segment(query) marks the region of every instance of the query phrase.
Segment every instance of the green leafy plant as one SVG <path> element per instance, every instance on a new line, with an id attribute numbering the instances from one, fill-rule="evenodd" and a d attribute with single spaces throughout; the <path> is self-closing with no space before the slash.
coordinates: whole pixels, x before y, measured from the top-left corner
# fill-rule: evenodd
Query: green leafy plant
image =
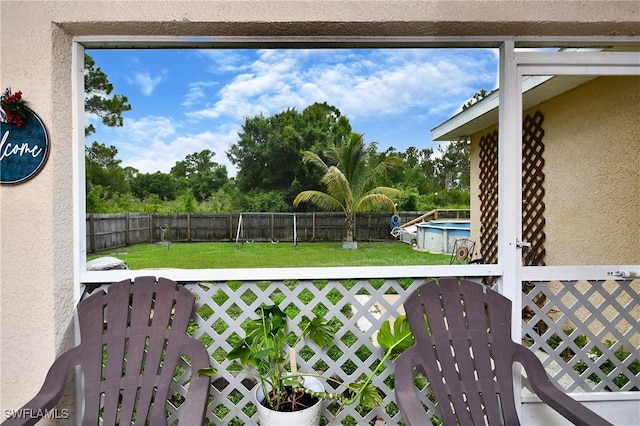
<path id="1" fill-rule="evenodd" d="M 345 384 L 330 377 L 325 377 L 316 373 L 298 373 L 295 363 L 295 348 L 302 342 L 308 339 L 319 348 L 326 348 L 332 345 L 335 335 L 326 319 L 317 317 L 310 319 L 303 315 L 300 323 L 302 332 L 289 345 L 289 318 L 278 306 L 262 306 L 258 312 L 259 318 L 248 323 L 245 338 L 228 353 L 227 359 L 239 361 L 245 369 L 244 372 L 257 378 L 266 396 L 264 405 L 276 411 L 295 411 L 296 402 L 304 395 L 337 401 L 342 405 L 350 405 L 357 402 L 362 406 L 374 408 L 381 405 L 382 397 L 377 389 L 371 382 L 373 378 L 384 366 L 386 361 L 394 358 L 415 343 L 406 316 L 399 316 L 391 326 L 390 321 L 383 322 L 377 338 L 378 343 L 386 352 L 376 367 L 366 379 L 355 383 Z M 316 377 L 346 388 L 343 393 L 316 392 L 302 387 L 304 377 Z M 199 370 L 199 374 L 215 375 L 216 371 L 210 368 Z"/>

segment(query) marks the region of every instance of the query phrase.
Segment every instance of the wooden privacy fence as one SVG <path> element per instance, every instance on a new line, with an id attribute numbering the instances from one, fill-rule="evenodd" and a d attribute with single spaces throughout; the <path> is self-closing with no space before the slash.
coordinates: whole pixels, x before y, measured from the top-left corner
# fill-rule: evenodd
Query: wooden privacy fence
<path id="1" fill-rule="evenodd" d="M 86 218 L 86 244 L 88 252 L 94 252 L 143 243 L 151 243 L 164 241 L 179 242 L 214 242 L 235 241 L 240 213 L 184 213 L 170 214 L 148 213 L 114 213 L 110 214 L 88 214 Z M 345 235 L 345 215 L 339 212 L 300 212 L 295 215 L 298 242 L 323 241 L 341 241 Z M 267 213 L 243 215 L 243 224 L 241 230 L 241 238 L 245 240 L 258 241 L 294 241 L 293 216 Z M 358 241 L 372 241 L 393 240 L 390 224 L 392 215 L 388 212 L 370 212 L 357 214 L 355 236 Z M 441 218 L 469 218 L 469 210 L 439 210 L 434 217 Z M 403 224 L 424 215 L 424 212 L 398 212 Z"/>

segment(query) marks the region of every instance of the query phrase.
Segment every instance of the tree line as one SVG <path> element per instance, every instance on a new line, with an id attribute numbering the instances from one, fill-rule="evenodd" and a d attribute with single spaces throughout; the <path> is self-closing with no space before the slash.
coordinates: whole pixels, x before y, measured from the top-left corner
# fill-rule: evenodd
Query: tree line
<path id="1" fill-rule="evenodd" d="M 302 157 L 315 155 L 320 162 L 330 164 L 332 150 L 356 138 L 363 153 L 358 158 L 364 168 L 372 169 L 390 160 L 395 165 L 376 175 L 376 186 L 394 188 L 400 191 L 393 199 L 398 210 L 429 210 L 435 208 L 469 208 L 469 152 L 465 142 L 457 142 L 438 149 L 409 147 L 403 153 L 392 147 L 380 153 L 377 142 L 364 143 L 363 136 L 352 129 L 349 119 L 334 106 L 324 103 L 315 103 L 300 111 L 293 108 L 268 116 L 260 115 L 246 118 L 236 141 L 225 154 L 206 150 L 190 154 L 175 163 L 169 172 L 142 173 L 133 167 L 123 167 L 116 147 L 94 141 L 85 147 L 87 213 L 133 212 L 138 211 L 169 213 L 180 212 L 219 212 L 260 211 L 283 212 L 312 210 L 317 206 L 307 203 L 298 203 L 294 208 L 294 198 L 303 191 L 326 191 L 322 178 L 326 171 Z M 100 116 L 105 126 L 122 126 L 122 113 L 131 109 L 126 96 L 112 94 L 113 88 L 105 74 L 94 63 L 90 55 L 85 55 L 85 110 Z M 230 177 L 225 166 L 215 160 L 224 154 L 238 170 L 236 176 Z M 89 126 L 85 133 L 89 136 L 96 130 Z"/>

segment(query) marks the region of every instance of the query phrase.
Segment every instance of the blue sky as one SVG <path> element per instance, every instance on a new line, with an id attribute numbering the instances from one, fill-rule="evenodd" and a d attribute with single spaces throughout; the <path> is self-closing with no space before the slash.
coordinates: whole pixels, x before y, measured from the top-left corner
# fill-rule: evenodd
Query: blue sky
<path id="1" fill-rule="evenodd" d="M 124 114 L 124 127 L 107 128 L 98 124 L 95 117 L 87 117 L 98 130 L 86 140 L 88 145 L 95 141 L 116 147 L 123 166 L 132 166 L 144 173 L 168 172 L 175 163 L 190 154 L 208 149 L 216 153 L 214 161 L 227 166 L 230 176 L 235 175 L 235 170 L 225 153 L 235 141 L 245 119 L 262 113 L 265 117 L 292 107 L 300 111 L 314 102 L 326 102 L 337 107 L 350 121 L 354 131 L 364 134 L 365 143 L 377 142 L 379 152 L 391 147 L 403 151 L 410 146 L 436 149 L 438 144 L 431 141 L 430 130 L 459 111 L 462 105 L 481 89 L 492 90 L 497 87 L 498 52 L 494 49 L 326 49 L 296 50 L 159 49 L 155 50 L 87 50 L 98 66 L 107 74 L 117 93 L 128 97 L 132 110 Z"/>

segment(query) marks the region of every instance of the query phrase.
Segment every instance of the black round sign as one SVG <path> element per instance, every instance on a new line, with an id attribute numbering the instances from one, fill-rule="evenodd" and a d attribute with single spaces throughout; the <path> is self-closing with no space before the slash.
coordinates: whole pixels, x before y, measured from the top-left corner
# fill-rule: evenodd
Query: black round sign
<path id="1" fill-rule="evenodd" d="M 49 142 L 46 128 L 38 116 L 29 109 L 27 117 L 19 128 L 15 123 L 0 123 L 0 179 L 2 184 L 18 184 L 26 181 L 35 176 L 42 168 L 46 162 L 49 152 Z"/>

